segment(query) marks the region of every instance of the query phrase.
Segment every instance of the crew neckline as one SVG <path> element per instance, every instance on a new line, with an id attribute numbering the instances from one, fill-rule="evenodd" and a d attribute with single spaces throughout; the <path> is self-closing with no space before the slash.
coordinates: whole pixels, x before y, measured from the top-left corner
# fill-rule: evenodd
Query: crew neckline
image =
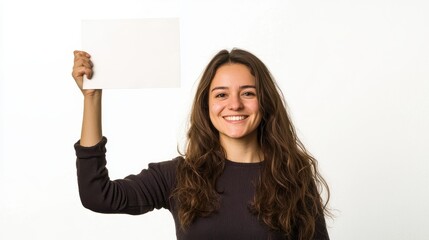
<path id="1" fill-rule="evenodd" d="M 255 168 L 257 168 L 261 167 L 264 162 L 265 161 L 257 162 L 252 162 L 248 163 L 244 162 L 237 162 L 227 159 L 225 159 L 225 161 L 226 165 L 238 167 Z"/>

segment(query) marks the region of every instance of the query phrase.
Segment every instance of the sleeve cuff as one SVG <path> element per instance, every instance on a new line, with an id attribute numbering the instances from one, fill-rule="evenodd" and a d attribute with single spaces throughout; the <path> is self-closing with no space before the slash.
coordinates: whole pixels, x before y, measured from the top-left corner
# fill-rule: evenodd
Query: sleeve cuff
<path id="1" fill-rule="evenodd" d="M 105 146 L 107 142 L 107 138 L 103 136 L 101 140 L 96 145 L 88 147 L 81 146 L 80 144 L 80 140 L 75 143 L 74 146 L 76 153 L 77 158 L 81 158 L 82 159 L 100 156 L 105 156 L 106 150 Z"/>

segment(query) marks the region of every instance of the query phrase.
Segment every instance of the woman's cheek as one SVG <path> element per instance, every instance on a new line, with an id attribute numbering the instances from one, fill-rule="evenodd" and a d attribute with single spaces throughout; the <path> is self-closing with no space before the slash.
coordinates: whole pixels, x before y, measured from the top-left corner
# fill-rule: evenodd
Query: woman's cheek
<path id="1" fill-rule="evenodd" d="M 222 111 L 223 107 L 223 104 L 219 103 L 212 103 L 210 107 L 210 112 L 214 114 L 218 114 Z"/>

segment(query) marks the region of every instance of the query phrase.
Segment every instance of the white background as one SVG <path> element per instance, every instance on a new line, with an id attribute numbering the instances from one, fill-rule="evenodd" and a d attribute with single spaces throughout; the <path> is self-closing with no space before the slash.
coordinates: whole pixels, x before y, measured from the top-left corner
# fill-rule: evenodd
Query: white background
<path id="1" fill-rule="evenodd" d="M 328 222 L 331 239 L 379 240 L 428 239 L 429 235 L 429 123 L 429 3 L 424 0 L 371 0 L 229 1 L 184 0 L 180 1 L 140 0 L 104 1 L 2 0 L 1 61 L 2 80 L 1 85 L 0 239 L 175 239 L 173 222 L 169 212 L 162 210 L 139 216 L 97 214 L 81 207 L 77 189 L 73 143 L 80 137 L 82 98 L 71 76 L 74 49 L 79 49 L 81 19 L 165 17 L 181 17 L 181 88 L 171 89 L 110 90 L 104 91 L 104 135 L 108 137 L 108 166 L 112 178 L 121 178 L 145 168 L 148 162 L 167 160 L 177 156 L 176 146 L 183 147 L 191 98 L 201 72 L 212 56 L 222 48 L 240 47 L 255 53 L 267 64 L 284 92 L 294 122 L 305 145 L 319 161 L 319 167 L 331 187 L 332 195 L 330 205 L 336 217 Z"/>

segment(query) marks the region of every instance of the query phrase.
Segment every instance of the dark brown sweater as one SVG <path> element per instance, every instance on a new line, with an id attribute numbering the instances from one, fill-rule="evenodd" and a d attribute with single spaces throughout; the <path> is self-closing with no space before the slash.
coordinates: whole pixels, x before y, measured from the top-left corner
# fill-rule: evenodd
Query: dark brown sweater
<path id="1" fill-rule="evenodd" d="M 186 232 L 182 231 L 178 224 L 177 211 L 174 202 L 170 195 L 176 184 L 176 167 L 178 162 L 184 160 L 180 157 L 168 161 L 149 164 L 149 168 L 136 175 L 131 175 L 123 179 L 111 181 L 108 174 L 105 155 L 107 139 L 104 137 L 99 143 L 92 147 L 81 147 L 78 141 L 75 146 L 77 158 L 77 172 L 80 198 L 85 207 L 96 212 L 109 213 L 143 214 L 154 209 L 166 208 L 172 213 L 176 226 L 177 240 L 239 240 L 286 239 L 282 233 L 269 231 L 268 227 L 260 222 L 257 218 L 249 212 L 248 207 L 255 193 L 255 187 L 254 183 L 258 177 L 263 163 L 238 163 L 226 160 L 224 171 L 216 184 L 221 192 L 221 203 L 219 211 L 215 214 L 206 218 L 199 218 L 194 221 Z M 324 220 L 322 217 L 316 227 L 316 234 L 314 239 L 323 240 L 329 239 Z"/>

